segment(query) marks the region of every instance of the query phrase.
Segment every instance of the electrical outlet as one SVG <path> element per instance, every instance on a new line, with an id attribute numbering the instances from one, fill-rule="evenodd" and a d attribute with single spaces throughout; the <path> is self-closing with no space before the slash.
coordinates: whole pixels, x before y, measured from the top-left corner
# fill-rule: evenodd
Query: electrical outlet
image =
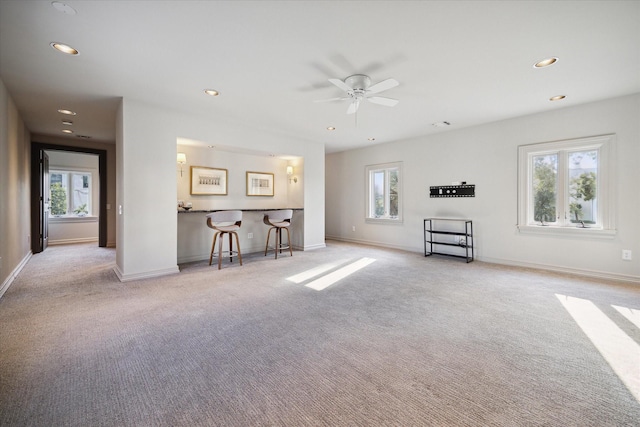
<path id="1" fill-rule="evenodd" d="M 252 239 L 253 237 L 253 233 L 248 233 L 248 239 Z"/>
<path id="2" fill-rule="evenodd" d="M 632 251 L 630 250 L 622 250 L 622 260 L 632 261 Z"/>

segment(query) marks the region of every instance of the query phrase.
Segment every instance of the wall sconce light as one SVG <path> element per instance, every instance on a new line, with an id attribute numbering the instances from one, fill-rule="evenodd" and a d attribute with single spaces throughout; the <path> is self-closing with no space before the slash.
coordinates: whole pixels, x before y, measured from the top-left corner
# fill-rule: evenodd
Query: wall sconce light
<path id="1" fill-rule="evenodd" d="M 186 163 L 186 154 L 184 153 L 179 153 L 181 152 L 177 153 L 177 163 L 180 164 L 180 169 L 181 177 L 183 176 L 183 172 L 182 165 Z"/>
<path id="2" fill-rule="evenodd" d="M 287 166 L 286 171 L 289 181 L 289 183 L 297 183 L 297 177 L 293 176 L 293 167 L 291 166 Z"/>

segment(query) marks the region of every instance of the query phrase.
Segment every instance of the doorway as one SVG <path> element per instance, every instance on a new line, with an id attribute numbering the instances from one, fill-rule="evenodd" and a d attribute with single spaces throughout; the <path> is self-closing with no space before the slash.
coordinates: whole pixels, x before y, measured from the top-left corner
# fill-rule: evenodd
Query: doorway
<path id="1" fill-rule="evenodd" d="M 89 148 L 32 142 L 31 147 L 31 223 L 32 237 L 31 244 L 33 253 L 38 253 L 46 250 L 48 237 L 48 225 L 49 191 L 48 174 L 44 164 L 46 156 L 45 151 L 62 151 L 98 155 L 99 185 L 98 247 L 107 247 L 107 177 L 106 173 L 107 167 L 107 151 Z"/>

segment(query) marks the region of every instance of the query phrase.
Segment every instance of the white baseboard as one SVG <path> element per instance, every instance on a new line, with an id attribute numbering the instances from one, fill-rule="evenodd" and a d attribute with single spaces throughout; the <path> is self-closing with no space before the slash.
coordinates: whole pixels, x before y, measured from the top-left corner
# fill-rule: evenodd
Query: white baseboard
<path id="1" fill-rule="evenodd" d="M 72 244 L 83 243 L 87 243 L 98 242 L 98 239 L 94 237 L 90 237 L 86 238 L 82 238 L 66 239 L 50 240 L 47 244 L 53 246 L 57 245 Z"/>
<path id="2" fill-rule="evenodd" d="M 483 262 L 511 266 L 535 269 L 588 277 L 636 284 L 640 284 L 640 277 L 592 270 L 577 269 L 561 266 L 553 265 L 522 262 L 510 260 L 482 257 L 480 258 L 475 258 Z"/>
<path id="3" fill-rule="evenodd" d="M 502 265 L 513 266 L 569 274 L 587 277 L 623 282 L 635 284 L 640 284 L 640 277 L 592 270 L 576 269 L 562 266 L 522 262 L 510 260 L 475 256 L 474 259 L 478 261 Z M 417 250 L 412 247 L 407 247 L 372 241 L 357 239 L 350 239 L 334 236 L 326 236 L 326 239 L 389 248 L 397 249 L 416 253 L 422 253 L 422 249 Z"/>
<path id="4" fill-rule="evenodd" d="M 300 249 L 304 251 L 306 251 L 324 248 L 326 247 L 326 244 L 324 243 L 320 243 L 322 244 L 310 245 L 304 246 L 304 248 L 299 248 L 298 246 L 294 246 L 294 249 Z"/>
<path id="5" fill-rule="evenodd" d="M 33 254 L 30 250 L 28 253 L 21 261 L 11 273 L 9 274 L 0 287 L 0 299 L 3 295 L 13 282 L 22 269 L 27 263 L 31 258 Z"/>
<path id="6" fill-rule="evenodd" d="M 117 265 L 114 267 L 114 271 L 121 282 L 124 282 L 142 279 L 152 278 L 157 277 L 180 273 L 178 266 L 166 269 L 152 271 L 140 273 L 131 274 L 127 274 L 123 273 Z"/>
<path id="7" fill-rule="evenodd" d="M 402 250 L 410 252 L 415 252 L 420 253 L 422 249 L 417 249 L 413 247 L 404 246 L 400 245 L 395 245 L 387 243 L 367 240 L 361 239 L 353 239 L 345 238 L 334 236 L 326 236 L 326 239 L 346 242 L 373 246 L 385 248 L 395 249 Z"/>

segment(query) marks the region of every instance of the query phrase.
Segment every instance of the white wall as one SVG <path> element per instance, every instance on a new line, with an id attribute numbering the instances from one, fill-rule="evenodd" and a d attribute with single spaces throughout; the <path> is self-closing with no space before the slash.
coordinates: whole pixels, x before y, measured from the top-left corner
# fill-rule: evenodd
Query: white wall
<path id="1" fill-rule="evenodd" d="M 303 208 L 303 201 L 300 196 L 302 185 L 300 181 L 295 184 L 289 183 L 286 173 L 286 168 L 290 161 L 266 154 L 260 155 L 239 153 L 188 145 L 178 144 L 176 151 L 186 153 L 187 163 L 182 166 L 182 177 L 180 173 L 180 165 L 176 165 L 177 197 L 185 202 L 191 202 L 194 210 L 227 209 L 275 209 L 288 207 Z M 227 195 L 190 195 L 190 169 L 194 166 L 218 168 L 227 170 Z M 274 196 L 246 196 L 246 171 L 274 173 Z M 298 161 L 298 165 L 295 172 L 302 171 L 302 161 Z"/>
<path id="2" fill-rule="evenodd" d="M 116 223 L 118 244 L 116 252 L 116 272 L 122 280 L 166 274 L 177 272 L 177 214 L 178 186 L 176 180 L 176 144 L 179 138 L 184 138 L 207 142 L 215 145 L 222 141 L 224 145 L 265 152 L 284 153 L 304 159 L 304 176 L 301 182 L 304 186 L 304 249 L 324 247 L 324 145 L 300 141 L 288 136 L 262 132 L 223 122 L 217 122 L 209 116 L 187 116 L 180 112 L 164 110 L 129 99 L 123 99 L 119 111 L 116 125 L 117 169 Z"/>
<path id="3" fill-rule="evenodd" d="M 474 221 L 477 259 L 484 261 L 551 269 L 636 282 L 640 282 L 640 176 L 640 124 L 640 94 L 573 107 L 569 107 L 475 127 L 449 131 L 421 138 L 328 155 L 326 165 L 327 200 L 326 221 L 327 237 L 390 246 L 418 252 L 423 252 L 422 219 L 429 217 L 469 218 Z M 617 233 L 614 238 L 589 240 L 566 237 L 541 236 L 520 234 L 515 225 L 517 221 L 517 149 L 519 145 L 606 134 L 617 134 L 617 169 L 614 174 L 618 197 L 616 213 Z M 402 160 L 404 167 L 404 223 L 400 225 L 378 225 L 364 223 L 365 165 Z M 476 185 L 476 198 L 429 198 L 429 185 L 449 185 L 454 180 Z M 621 260 L 621 249 L 632 249 L 634 259 L 630 262 Z"/>
<path id="4" fill-rule="evenodd" d="M 20 270 L 28 260 L 31 255 L 30 206 L 30 135 L 2 81 L 0 79 L 0 297 L 4 293 Z"/>

